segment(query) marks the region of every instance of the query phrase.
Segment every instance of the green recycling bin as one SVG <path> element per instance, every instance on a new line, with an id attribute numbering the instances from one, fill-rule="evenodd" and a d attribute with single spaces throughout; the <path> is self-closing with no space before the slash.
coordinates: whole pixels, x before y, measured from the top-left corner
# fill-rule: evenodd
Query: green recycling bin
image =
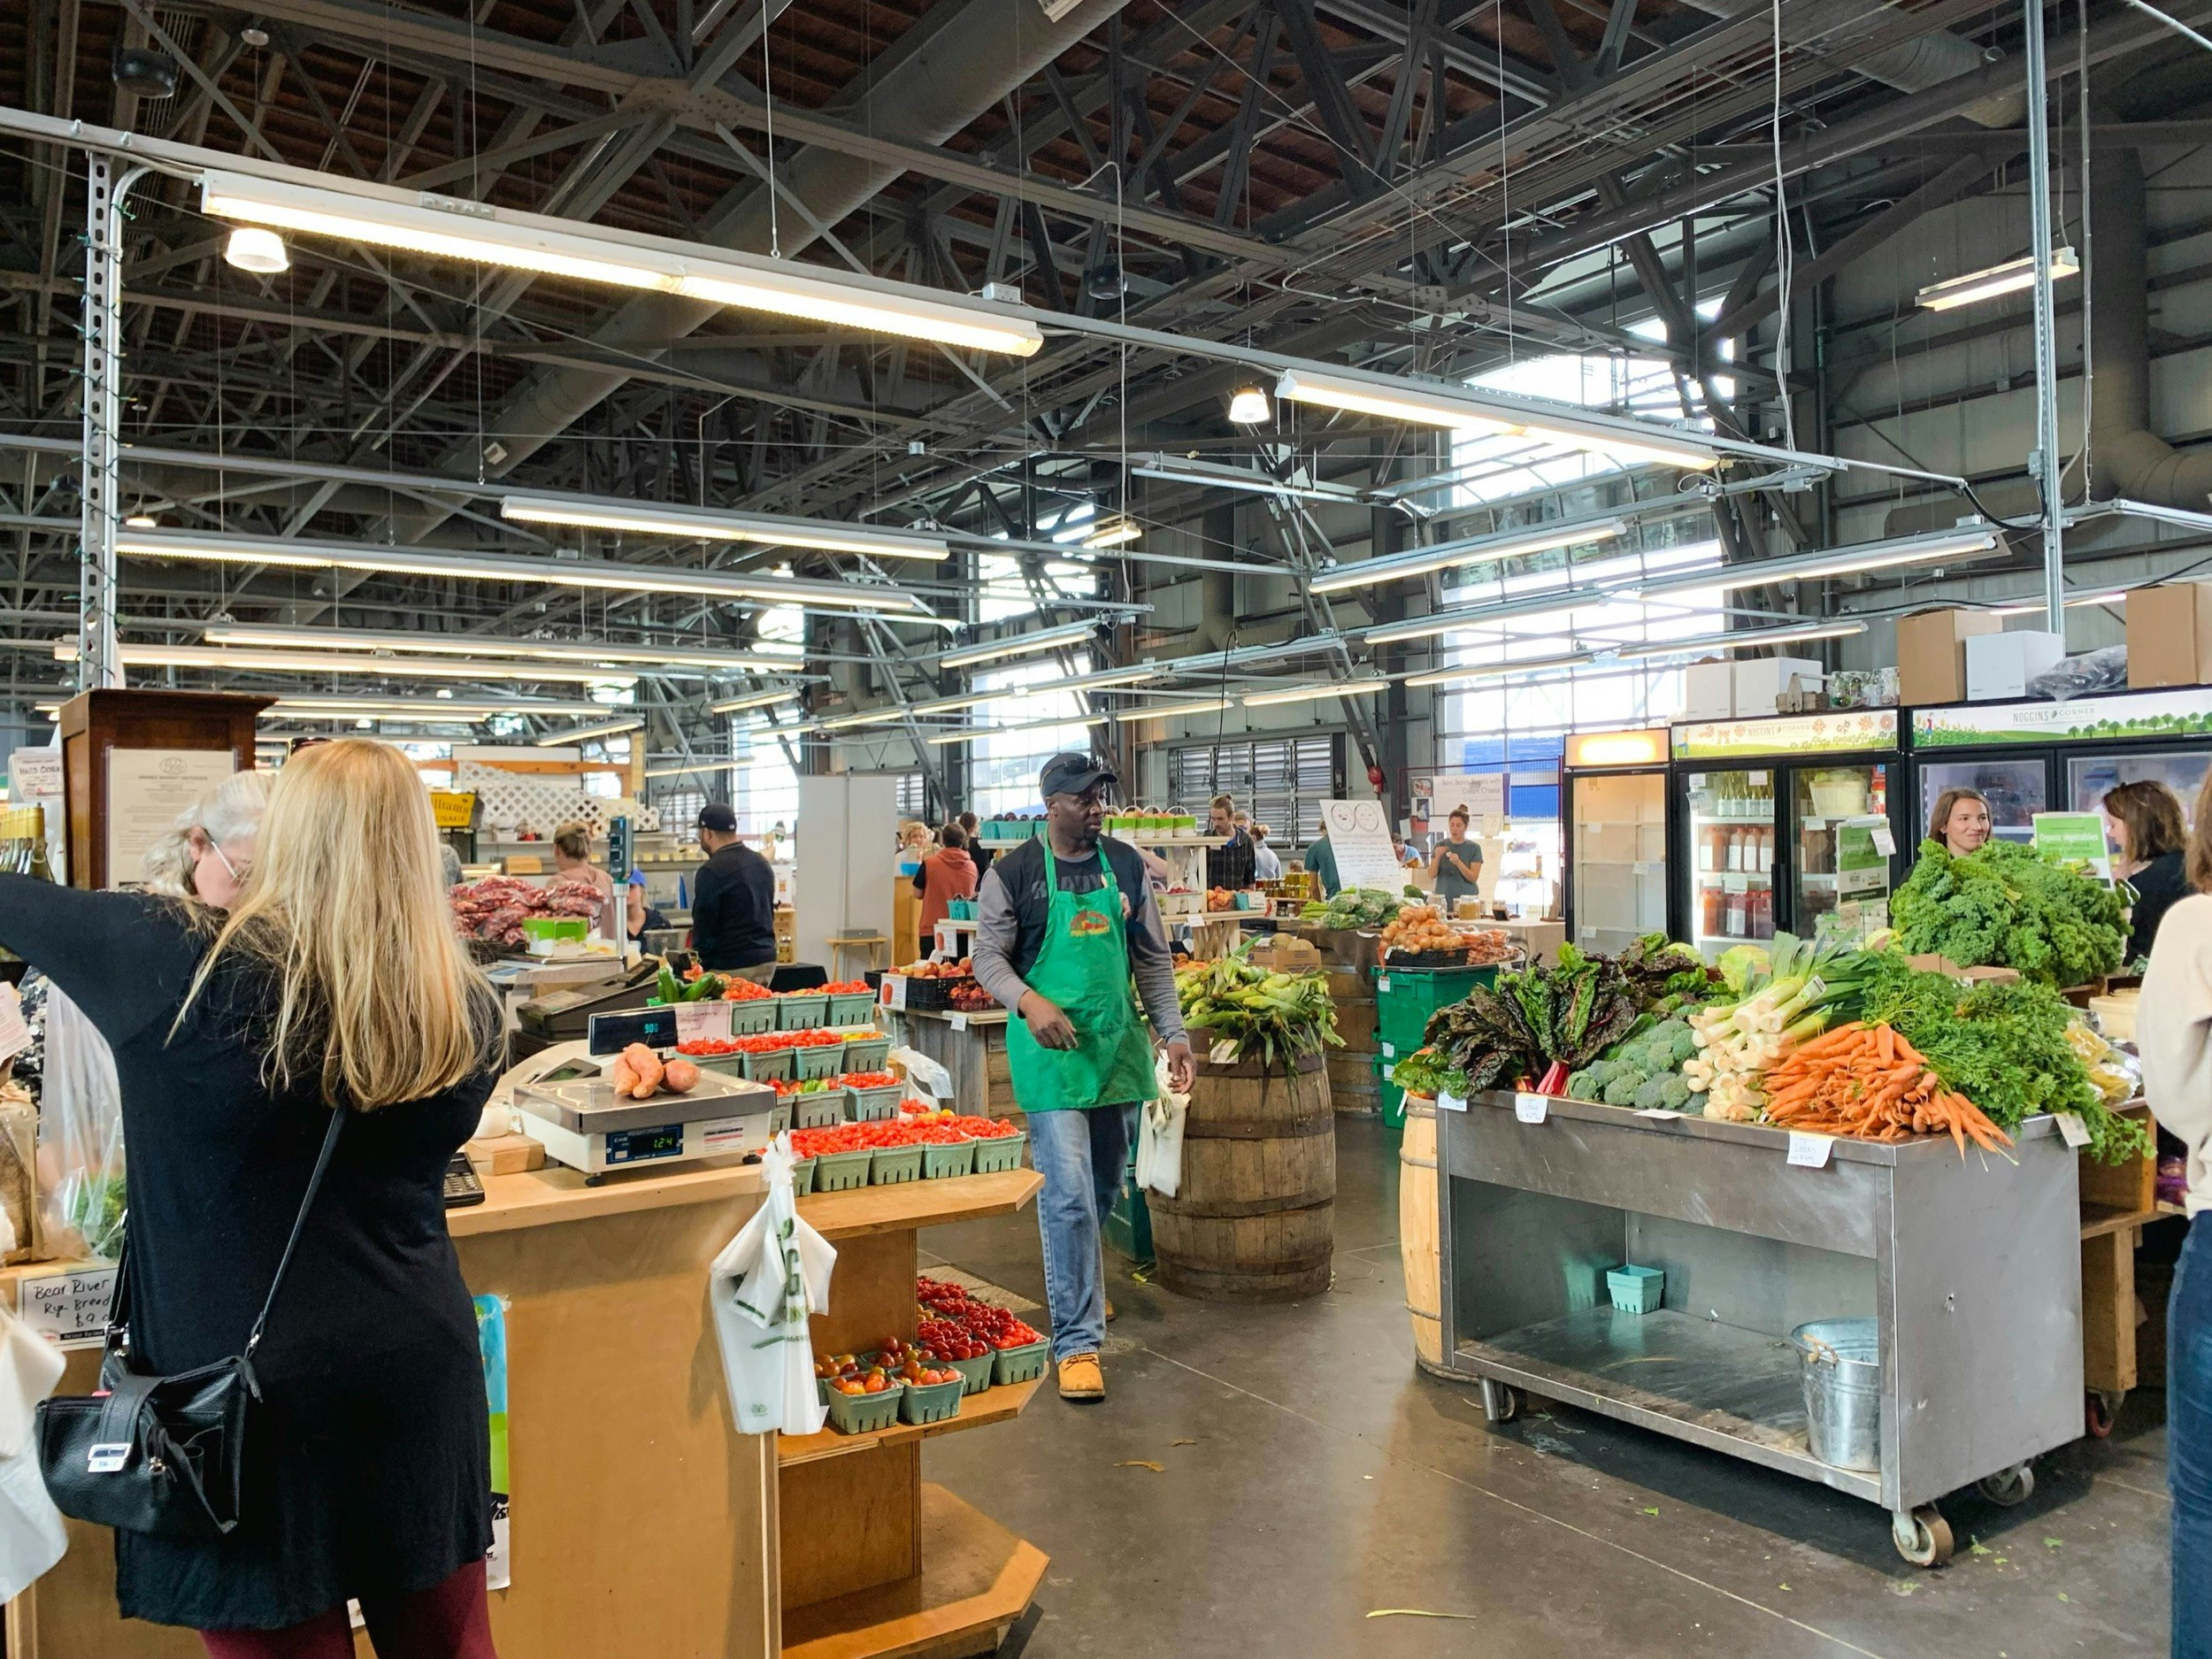
<path id="1" fill-rule="evenodd" d="M 1394 1061 L 1420 1048 L 1429 1019 L 1439 1010 L 1463 1000 L 1474 987 L 1494 987 L 1499 967 L 1493 965 L 1439 969 L 1394 969 L 1386 966 L 1371 971 L 1377 995 L 1377 1020 L 1381 1112 L 1386 1127 L 1402 1129 L 1404 1123 L 1403 1093 L 1390 1079 Z"/>

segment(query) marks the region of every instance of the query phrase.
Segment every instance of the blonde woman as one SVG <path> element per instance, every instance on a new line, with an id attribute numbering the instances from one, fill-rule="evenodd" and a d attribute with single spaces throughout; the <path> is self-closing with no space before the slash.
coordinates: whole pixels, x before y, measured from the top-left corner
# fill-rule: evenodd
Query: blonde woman
<path id="1" fill-rule="evenodd" d="M 273 774 L 248 771 L 234 773 L 203 796 L 178 818 L 171 831 L 144 854 L 143 882 L 152 891 L 174 897 L 196 898 L 218 910 L 228 909 L 242 886 L 251 863 L 255 838 L 267 803 Z"/>
<path id="2" fill-rule="evenodd" d="M 497 1019 L 492 995 L 456 938 L 438 879 L 435 829 L 415 768 L 395 748 L 348 739 L 302 751 L 275 782 L 247 877 L 227 915 L 150 894 L 85 892 L 0 875 L 0 941 L 43 969 L 87 1013 L 116 1052 L 128 1146 L 128 1321 L 134 1368 L 169 1375 L 237 1356 L 268 1291 L 336 1109 L 335 1148 L 254 1362 L 263 1399 L 246 1437 L 245 1510 L 231 1533 L 207 1540 L 119 1532 L 116 1591 L 125 1616 L 196 1630 L 215 1659 L 350 1659 L 347 1598 L 358 1596 L 381 1659 L 491 1659 L 483 1559 L 490 1540 L 487 1408 L 473 1312 L 444 1223 L 442 1187 L 446 1162 L 472 1132 L 491 1086 Z"/>

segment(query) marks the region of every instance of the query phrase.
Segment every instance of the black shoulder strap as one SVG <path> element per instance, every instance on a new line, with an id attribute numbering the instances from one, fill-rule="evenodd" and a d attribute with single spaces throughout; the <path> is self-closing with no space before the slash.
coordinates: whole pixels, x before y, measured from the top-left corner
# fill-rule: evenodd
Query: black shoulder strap
<path id="1" fill-rule="evenodd" d="M 250 1361 L 263 1336 L 265 1322 L 288 1273 L 312 1206 L 321 1187 L 339 1139 L 347 1113 L 343 1107 L 334 1108 L 331 1121 L 321 1145 L 318 1159 L 269 1290 L 245 1346 L 242 1356 Z"/>

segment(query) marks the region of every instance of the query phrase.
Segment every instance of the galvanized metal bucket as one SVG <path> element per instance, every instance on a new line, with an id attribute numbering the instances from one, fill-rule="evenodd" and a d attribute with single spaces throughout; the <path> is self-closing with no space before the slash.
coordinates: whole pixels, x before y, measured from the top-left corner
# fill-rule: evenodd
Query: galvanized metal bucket
<path id="1" fill-rule="evenodd" d="M 1880 1468 L 1880 1406 L 1882 1374 L 1878 1319 L 1863 1317 L 1811 1322 L 1793 1329 L 1790 1338 L 1799 1355 L 1811 1455 L 1832 1467 L 1875 1472 Z"/>

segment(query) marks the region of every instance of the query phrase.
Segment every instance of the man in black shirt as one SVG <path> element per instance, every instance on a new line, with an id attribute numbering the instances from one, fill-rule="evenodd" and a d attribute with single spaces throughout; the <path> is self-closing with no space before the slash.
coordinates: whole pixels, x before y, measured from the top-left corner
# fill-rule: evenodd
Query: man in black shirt
<path id="1" fill-rule="evenodd" d="M 1233 891 L 1251 887 L 1256 879 L 1256 849 L 1249 836 L 1236 825 L 1233 796 L 1224 793 L 1212 798 L 1209 833 L 1230 838 L 1227 845 L 1207 851 L 1208 886 Z"/>
<path id="2" fill-rule="evenodd" d="M 735 812 L 726 803 L 710 803 L 701 809 L 697 822 L 698 842 L 709 856 L 695 879 L 692 922 L 694 948 L 704 969 L 765 983 L 775 969 L 774 878 L 770 864 L 737 838 Z"/>

